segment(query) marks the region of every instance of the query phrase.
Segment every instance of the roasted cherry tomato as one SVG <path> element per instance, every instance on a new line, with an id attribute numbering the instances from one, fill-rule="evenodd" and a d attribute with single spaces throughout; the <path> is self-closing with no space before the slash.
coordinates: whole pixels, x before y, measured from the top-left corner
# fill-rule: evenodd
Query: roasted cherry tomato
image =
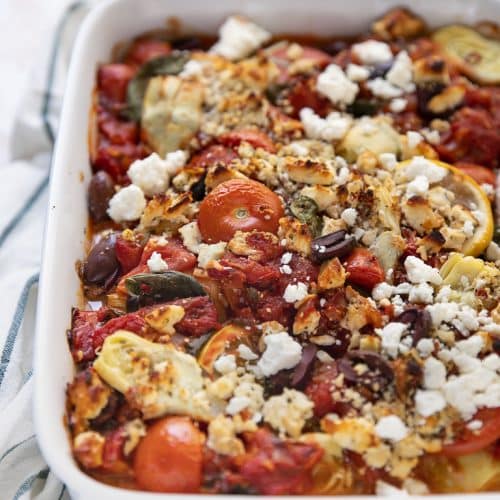
<path id="1" fill-rule="evenodd" d="M 448 457 L 457 457 L 474 453 L 479 451 L 494 443 L 500 439 L 500 408 L 493 409 L 482 409 L 475 414 L 474 419 L 482 422 L 482 427 L 477 431 L 471 431 L 467 429 L 463 434 L 460 439 L 450 444 L 443 446 L 441 453 Z"/>
<path id="2" fill-rule="evenodd" d="M 344 266 L 348 274 L 348 280 L 349 282 L 363 287 L 370 290 L 377 284 L 384 281 L 384 272 L 377 258 L 370 250 L 363 248 L 355 248 L 346 260 Z"/>
<path id="3" fill-rule="evenodd" d="M 231 149 L 222 145 L 212 145 L 210 146 L 194 156 L 190 161 L 189 166 L 192 167 L 198 167 L 207 168 L 216 164 L 228 165 L 232 160 L 238 157 L 236 153 Z"/>
<path id="4" fill-rule="evenodd" d="M 154 58 L 169 55 L 172 49 L 170 43 L 161 40 L 144 38 L 135 41 L 132 45 L 129 51 L 126 59 L 126 63 L 131 64 L 141 65 Z"/>
<path id="5" fill-rule="evenodd" d="M 269 137 L 264 133 L 258 130 L 252 129 L 242 129 L 228 132 L 218 137 L 218 141 L 223 144 L 230 147 L 237 147 L 242 142 L 247 142 L 256 148 L 262 148 L 272 153 L 276 152 L 276 147 Z"/>
<path id="6" fill-rule="evenodd" d="M 135 73 L 134 68 L 125 64 L 115 63 L 100 66 L 97 77 L 99 90 L 110 100 L 122 102 L 125 100 L 128 83 Z"/>
<path id="7" fill-rule="evenodd" d="M 492 170 L 477 164 L 462 162 L 454 165 L 463 172 L 471 177 L 479 184 L 489 184 L 495 186 L 496 182 L 496 178 L 495 174 Z"/>
<path id="8" fill-rule="evenodd" d="M 137 482 L 140 487 L 150 491 L 174 493 L 195 493 L 199 491 L 202 477 L 202 447 L 204 436 L 188 417 L 166 417 L 158 421 L 149 428 L 146 435 L 140 442 L 136 450 L 134 462 L 134 471 Z"/>
<path id="9" fill-rule="evenodd" d="M 230 240 L 236 231 L 246 231 L 259 230 L 273 233 L 277 231 L 279 219 L 283 216 L 284 211 L 280 198 L 268 188 L 259 182 L 246 179 L 232 179 L 218 185 L 201 203 L 198 220 L 199 227 L 204 241 L 211 243 Z"/>

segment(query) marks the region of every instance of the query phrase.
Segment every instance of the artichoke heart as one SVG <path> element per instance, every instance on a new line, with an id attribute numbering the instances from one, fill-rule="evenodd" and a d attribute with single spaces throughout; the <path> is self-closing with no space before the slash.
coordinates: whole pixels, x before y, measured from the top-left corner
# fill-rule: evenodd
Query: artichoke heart
<path id="1" fill-rule="evenodd" d="M 168 153 L 185 147 L 200 127 L 202 114 L 203 88 L 199 82 L 183 80 L 176 76 L 158 76 L 150 80 L 146 90 L 143 103 L 142 121 L 143 138 L 153 150 L 163 157 Z"/>
<path id="2" fill-rule="evenodd" d="M 125 396 L 132 407 L 141 410 L 145 419 L 156 418 L 168 414 L 186 414 L 199 420 L 209 420 L 211 416 L 210 405 L 203 390 L 204 383 L 201 370 L 194 357 L 179 351 L 169 345 L 154 343 L 126 330 L 119 330 L 106 338 L 101 351 L 94 363 L 94 368 L 102 379 Z"/>
<path id="3" fill-rule="evenodd" d="M 440 270 L 444 285 L 449 285 L 453 288 L 462 288 L 466 284 L 472 284 L 484 269 L 485 265 L 484 261 L 470 256 L 465 256 L 458 253 L 452 253 L 443 265 Z"/>
<path id="4" fill-rule="evenodd" d="M 496 40 L 487 38 L 483 36 L 475 30 L 465 26 L 457 25 L 449 25 L 438 30 L 433 34 L 433 38 L 441 47 L 444 52 L 454 63 L 458 64 L 468 77 L 477 82 L 485 84 L 500 84 L 500 42 Z"/>

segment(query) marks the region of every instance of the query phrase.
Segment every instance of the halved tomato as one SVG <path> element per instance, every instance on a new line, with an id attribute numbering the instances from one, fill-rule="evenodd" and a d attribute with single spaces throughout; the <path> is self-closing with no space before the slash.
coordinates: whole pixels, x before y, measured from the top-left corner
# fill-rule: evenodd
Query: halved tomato
<path id="1" fill-rule="evenodd" d="M 365 248 L 355 248 L 345 261 L 344 267 L 348 274 L 347 281 L 363 287 L 370 290 L 377 284 L 384 281 L 384 272 L 376 256 L 369 250 Z"/>
<path id="2" fill-rule="evenodd" d="M 138 484 L 141 488 L 151 491 L 171 493 L 199 493 L 202 477 L 202 466 L 204 434 L 198 429 L 188 417 L 166 417 L 153 424 L 148 430 L 146 435 L 139 443 L 135 452 L 134 467 L 135 476 Z"/>
<path id="3" fill-rule="evenodd" d="M 482 427 L 476 432 L 466 429 L 460 438 L 453 443 L 443 446 L 441 453 L 448 457 L 457 457 L 474 453 L 482 450 L 496 441 L 500 439 L 500 408 L 484 409 L 478 411 L 475 415 L 473 420 L 478 420 L 482 422 Z"/>
<path id="4" fill-rule="evenodd" d="M 276 147 L 269 137 L 263 131 L 252 129 L 241 129 L 228 132 L 218 137 L 218 141 L 225 146 L 236 147 L 242 142 L 247 142 L 256 148 L 261 148 L 272 153 L 276 153 Z"/>
<path id="5" fill-rule="evenodd" d="M 247 179 L 232 179 L 218 185 L 201 203 L 199 212 L 198 225 L 204 241 L 211 243 L 230 240 L 236 231 L 249 231 L 256 230 L 274 233 L 278 230 L 278 221 L 283 216 L 284 212 L 281 200 L 275 193 L 261 183 Z"/>

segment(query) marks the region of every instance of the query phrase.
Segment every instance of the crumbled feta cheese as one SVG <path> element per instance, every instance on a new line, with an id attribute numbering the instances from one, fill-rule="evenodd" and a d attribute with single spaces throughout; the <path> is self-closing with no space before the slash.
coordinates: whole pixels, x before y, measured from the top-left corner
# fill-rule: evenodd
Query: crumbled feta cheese
<path id="1" fill-rule="evenodd" d="M 438 360 L 433 357 L 430 357 L 425 360 L 424 365 L 424 373 L 423 384 L 426 389 L 439 389 L 443 387 L 446 380 L 446 370 L 445 366 L 442 362 Z"/>
<path id="2" fill-rule="evenodd" d="M 412 62 L 407 52 L 404 50 L 399 52 L 394 61 L 391 67 L 385 76 L 386 79 L 392 84 L 408 92 L 414 91 L 415 85 L 412 81 L 412 75 L 413 71 Z"/>
<path id="3" fill-rule="evenodd" d="M 380 418 L 375 427 L 375 434 L 381 438 L 389 440 L 395 442 L 399 441 L 405 438 L 408 434 L 408 430 L 405 424 L 398 416 L 394 415 L 385 416 Z"/>
<path id="4" fill-rule="evenodd" d="M 265 336 L 263 340 L 266 346 L 266 349 L 257 364 L 263 375 L 267 377 L 273 375 L 279 371 L 285 369 L 289 369 L 294 367 L 300 362 L 302 351 L 301 345 L 294 340 L 288 333 L 284 332 L 270 334 Z"/>
<path id="5" fill-rule="evenodd" d="M 286 274 L 288 275 L 292 274 L 292 270 L 290 266 L 285 264 L 285 265 L 280 266 L 279 269 L 282 274 Z"/>
<path id="6" fill-rule="evenodd" d="M 223 355 L 218 358 L 214 363 L 214 368 L 220 373 L 224 375 L 229 373 L 235 371 L 237 366 L 235 357 L 232 353 L 227 355 Z"/>
<path id="7" fill-rule="evenodd" d="M 349 63 L 346 70 L 346 74 L 349 79 L 354 82 L 359 82 L 368 79 L 370 74 L 370 70 L 366 67 L 351 63 Z"/>
<path id="8" fill-rule="evenodd" d="M 233 396 L 229 401 L 226 407 L 225 412 L 230 415 L 235 415 L 239 413 L 250 405 L 250 399 L 244 396 Z"/>
<path id="9" fill-rule="evenodd" d="M 170 182 L 170 177 L 166 169 L 166 162 L 156 153 L 152 153 L 147 158 L 135 160 L 128 169 L 127 173 L 132 183 L 140 188 L 148 196 L 152 196 L 165 192 Z"/>
<path id="10" fill-rule="evenodd" d="M 459 308 L 457 304 L 452 302 L 450 303 L 438 303 L 431 305 L 427 306 L 426 310 L 430 313 L 433 325 L 437 327 L 442 323 L 447 323 L 455 318 Z"/>
<path id="11" fill-rule="evenodd" d="M 446 402 L 441 392 L 437 390 L 417 390 L 415 397 L 415 407 L 418 413 L 423 416 L 427 417 L 444 409 L 446 405 Z"/>
<path id="12" fill-rule="evenodd" d="M 247 19 L 237 16 L 229 16 L 219 30 L 219 40 L 210 50 L 210 52 L 218 54 L 230 60 L 238 60 L 248 56 L 264 44 L 271 38 L 271 34 L 259 26 Z"/>
<path id="13" fill-rule="evenodd" d="M 488 197 L 489 198 L 494 198 L 495 194 L 495 188 L 492 184 L 488 183 L 483 183 L 482 182 L 481 187 Z"/>
<path id="14" fill-rule="evenodd" d="M 285 252 L 281 257 L 281 264 L 285 265 L 290 263 L 292 259 L 293 255 L 291 252 Z"/>
<path id="15" fill-rule="evenodd" d="M 378 159 L 383 168 L 393 171 L 396 166 L 398 162 L 396 157 L 395 154 L 391 153 L 381 153 L 378 157 Z"/>
<path id="16" fill-rule="evenodd" d="M 329 98 L 334 104 L 343 104 L 347 105 L 353 102 L 358 92 L 359 88 L 357 84 L 352 82 L 345 74 L 340 66 L 331 63 L 318 77 L 317 82 L 317 90 L 322 94 Z"/>
<path id="17" fill-rule="evenodd" d="M 202 237 L 197 222 L 193 221 L 179 228 L 179 232 L 183 240 L 183 244 L 187 249 L 196 254 L 199 252 L 199 247 L 202 242 Z"/>
<path id="18" fill-rule="evenodd" d="M 198 265 L 202 268 L 206 268 L 209 262 L 211 261 L 220 259 L 224 253 L 227 243 L 225 242 L 221 242 L 214 244 L 206 244 L 202 243 L 199 245 L 198 256 Z"/>
<path id="19" fill-rule="evenodd" d="M 433 351 L 434 349 L 434 342 L 429 338 L 424 338 L 419 340 L 416 346 L 417 350 L 419 353 L 421 357 L 426 357 L 430 355 Z"/>
<path id="20" fill-rule="evenodd" d="M 448 172 L 445 168 L 435 165 L 432 161 L 420 156 L 414 156 L 405 168 L 405 174 L 408 180 L 412 180 L 421 175 L 426 177 L 430 184 L 442 181 Z"/>
<path id="21" fill-rule="evenodd" d="M 495 262 L 500 260 L 500 247 L 497 243 L 492 241 L 489 245 L 486 250 L 486 259 L 492 262 Z"/>
<path id="22" fill-rule="evenodd" d="M 426 264 L 420 259 L 414 256 L 408 256 L 405 260 L 404 265 L 410 282 L 417 284 L 426 282 L 437 285 L 442 284 L 442 278 L 439 273 L 439 270 Z"/>
<path id="23" fill-rule="evenodd" d="M 187 61 L 182 70 L 179 74 L 179 77 L 183 78 L 187 78 L 196 77 L 202 74 L 204 65 L 200 61 L 191 59 Z"/>
<path id="24" fill-rule="evenodd" d="M 252 361 L 258 359 L 258 357 L 249 347 L 244 344 L 240 344 L 238 347 L 238 353 L 241 358 L 247 361 Z"/>
<path id="25" fill-rule="evenodd" d="M 406 109 L 408 101 L 404 98 L 393 98 L 389 104 L 389 108 L 391 112 L 395 113 L 399 113 L 403 112 Z"/>
<path id="26" fill-rule="evenodd" d="M 377 334 L 381 337 L 382 341 L 382 347 L 385 352 L 390 356 L 394 358 L 397 356 L 400 342 L 402 334 L 407 330 L 408 326 L 407 324 L 396 322 L 392 322 L 387 324 L 384 328 L 375 330 Z"/>
<path id="27" fill-rule="evenodd" d="M 165 160 L 165 168 L 167 173 L 171 176 L 176 175 L 186 163 L 188 158 L 188 152 L 181 150 L 177 150 L 172 152 L 167 153 Z"/>
<path id="28" fill-rule="evenodd" d="M 307 138 L 323 140 L 329 142 L 342 139 L 350 128 L 352 123 L 352 119 L 349 115 L 336 112 L 330 113 L 326 118 L 322 118 L 318 115 L 310 108 L 304 108 L 300 110 L 299 115 L 305 131 Z"/>
<path id="29" fill-rule="evenodd" d="M 344 166 L 339 169 L 339 170 L 336 175 L 336 179 L 335 181 L 338 186 L 342 186 L 346 184 L 348 182 L 350 174 L 349 168 L 345 166 Z"/>
<path id="30" fill-rule="evenodd" d="M 474 431 L 480 430 L 482 428 L 483 424 L 484 423 L 480 420 L 471 420 L 466 426 L 469 430 Z"/>
<path id="31" fill-rule="evenodd" d="M 411 287 L 408 298 L 411 303 L 416 303 L 431 304 L 433 301 L 433 295 L 434 291 L 432 287 L 426 283 L 420 283 L 417 285 Z"/>
<path id="32" fill-rule="evenodd" d="M 150 257 L 147 262 L 150 272 L 155 273 L 159 273 L 167 271 L 169 267 L 167 263 L 163 259 L 159 252 L 154 251 Z"/>
<path id="33" fill-rule="evenodd" d="M 394 287 L 386 282 L 383 282 L 378 284 L 373 288 L 372 292 L 372 296 L 374 300 L 379 301 L 383 299 L 389 299 L 392 295 L 394 291 Z"/>
<path id="34" fill-rule="evenodd" d="M 290 151 L 291 150 L 292 151 L 294 155 L 300 157 L 304 157 L 309 155 L 309 149 L 304 145 L 298 142 L 293 142 L 289 144 Z"/>
<path id="35" fill-rule="evenodd" d="M 406 191 L 407 196 L 410 197 L 415 196 L 413 195 L 421 196 L 426 194 L 429 188 L 429 183 L 428 178 L 422 175 L 418 175 L 415 179 L 407 184 Z"/>
<path id="36" fill-rule="evenodd" d="M 423 137 L 418 132 L 409 130 L 411 131 L 407 131 L 406 136 L 408 142 L 408 146 L 410 149 L 414 149 L 423 141 Z"/>
<path id="37" fill-rule="evenodd" d="M 428 143 L 435 145 L 440 143 L 440 135 L 438 130 L 432 130 L 425 128 L 420 131 L 425 138 Z"/>
<path id="38" fill-rule="evenodd" d="M 295 438 L 299 437 L 307 419 L 312 418 L 314 405 L 312 401 L 302 392 L 292 389 L 285 388 L 281 395 L 273 396 L 266 401 L 262 410 L 264 421 L 270 424 L 274 429 L 278 431 L 281 437 L 290 436 Z"/>
<path id="39" fill-rule="evenodd" d="M 284 292 L 283 297 L 287 303 L 294 303 L 299 301 L 303 299 L 307 296 L 308 292 L 308 287 L 304 282 L 299 282 L 295 284 L 289 284 L 286 288 Z"/>
<path id="40" fill-rule="evenodd" d="M 484 342 L 483 338 L 479 335 L 474 335 L 466 339 L 459 341 L 455 343 L 455 347 L 460 351 L 470 356 L 475 357 L 480 353 L 484 346 Z"/>
<path id="41" fill-rule="evenodd" d="M 388 62 L 393 59 L 393 55 L 389 45 L 387 43 L 374 40 L 369 40 L 352 45 L 352 51 L 359 59 L 363 64 L 370 65 L 375 65 Z"/>
<path id="42" fill-rule="evenodd" d="M 345 208 L 341 214 L 341 218 L 348 226 L 352 226 L 355 224 L 358 213 L 356 209 L 352 208 Z"/>
<path id="43" fill-rule="evenodd" d="M 137 186 L 133 184 L 121 189 L 111 198 L 107 212 L 108 214 L 114 222 L 133 221 L 140 218 L 146 206 L 146 200 L 143 191 Z"/>
<path id="44" fill-rule="evenodd" d="M 403 94 L 403 90 L 395 86 L 383 78 L 378 77 L 374 79 L 367 82 L 366 85 L 373 95 L 385 99 L 391 99 L 399 97 Z"/>

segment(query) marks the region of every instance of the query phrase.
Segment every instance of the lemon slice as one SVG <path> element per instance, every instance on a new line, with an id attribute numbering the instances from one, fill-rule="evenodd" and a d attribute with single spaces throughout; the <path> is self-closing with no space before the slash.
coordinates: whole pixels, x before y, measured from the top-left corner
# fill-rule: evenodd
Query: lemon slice
<path id="1" fill-rule="evenodd" d="M 441 186 L 454 193 L 455 197 L 454 203 L 462 205 L 472 211 L 478 223 L 475 227 L 472 235 L 466 239 L 463 246 L 460 250 L 464 255 L 478 256 L 486 249 L 492 240 L 494 229 L 494 219 L 491 204 L 485 192 L 476 181 L 469 176 L 458 169 L 446 163 L 436 160 L 425 159 L 426 163 L 431 163 L 436 167 L 447 170 L 446 174 L 443 175 L 442 171 L 437 170 L 433 173 L 438 180 L 431 181 L 431 183 Z M 398 170 L 409 167 L 415 158 L 403 161 L 398 164 Z"/>

